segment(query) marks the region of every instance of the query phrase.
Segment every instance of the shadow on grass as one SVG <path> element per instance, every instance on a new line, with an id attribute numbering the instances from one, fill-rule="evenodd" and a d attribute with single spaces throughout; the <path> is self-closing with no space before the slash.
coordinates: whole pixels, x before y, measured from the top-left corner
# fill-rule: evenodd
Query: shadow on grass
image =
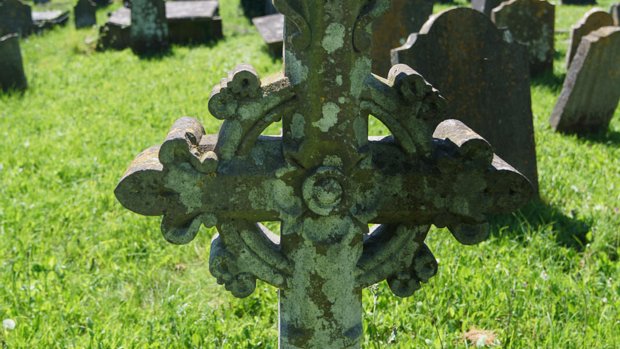
<path id="1" fill-rule="evenodd" d="M 494 217 L 491 221 L 492 230 L 492 234 L 496 236 L 504 236 L 508 234 L 513 235 L 509 237 L 519 240 L 523 239 L 527 236 L 529 231 L 541 231 L 549 228 L 553 231 L 557 245 L 572 248 L 578 251 L 582 251 L 584 247 L 588 242 L 588 236 L 592 223 L 567 216 L 557 208 L 539 200 L 533 200 L 524 207 L 515 215 L 503 215 Z M 508 229 L 501 229 L 504 227 L 508 227 Z"/>
<path id="2" fill-rule="evenodd" d="M 545 73 L 531 78 L 531 84 L 534 86 L 541 86 L 550 88 L 554 91 L 559 92 L 564 82 L 566 74 L 557 75 L 552 72 L 545 72 Z"/>
<path id="3" fill-rule="evenodd" d="M 602 144 L 611 146 L 615 147 L 620 145 L 620 132 L 608 130 L 604 131 L 580 135 L 578 137 L 579 140 L 583 142 L 590 142 Z"/>

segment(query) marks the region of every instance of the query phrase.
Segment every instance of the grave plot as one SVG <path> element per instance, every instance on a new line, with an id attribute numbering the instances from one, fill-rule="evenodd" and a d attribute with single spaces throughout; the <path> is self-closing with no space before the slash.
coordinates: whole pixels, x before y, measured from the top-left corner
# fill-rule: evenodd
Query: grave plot
<path id="1" fill-rule="evenodd" d="M 600 28 L 607 26 L 613 26 L 613 17 L 608 13 L 599 9 L 592 9 L 586 13 L 582 19 L 578 23 L 572 27 L 569 49 L 566 58 L 566 66 L 569 67 L 580 43 L 582 38 L 592 32 Z"/>
<path id="2" fill-rule="evenodd" d="M 171 1 L 165 3 L 166 21 L 168 28 L 168 36 L 170 43 L 179 44 L 195 44 L 206 43 L 223 38 L 221 18 L 219 16 L 219 6 L 217 1 Z M 97 49 L 123 49 L 131 46 L 131 10 L 123 7 L 113 12 L 104 26 L 100 27 L 100 35 Z"/>
<path id="3" fill-rule="evenodd" d="M 566 76 L 562 90 L 551 116 L 550 123 L 554 130 L 566 133 L 583 134 L 606 131 L 620 100 L 620 28 L 610 26 L 601 28 L 583 37 Z"/>
<path id="4" fill-rule="evenodd" d="M 79 0 L 74 7 L 74 21 L 76 29 L 91 27 L 97 24 L 96 17 L 96 4 L 90 0 Z"/>
<path id="5" fill-rule="evenodd" d="M 457 8 L 442 12 L 425 23 L 419 34 L 412 34 L 405 45 L 392 51 L 393 63 L 406 64 L 418 72 L 442 93 L 447 102 L 446 111 L 449 117 L 460 120 L 471 127 L 494 146 L 494 151 L 528 178 L 537 189 L 538 184 L 536 152 L 530 90 L 530 83 L 526 49 L 520 44 L 506 41 L 502 30 L 497 29 L 490 19 L 479 12 L 468 8 Z"/>
<path id="6" fill-rule="evenodd" d="M 275 14 L 267 16 L 256 17 L 251 20 L 266 44 L 269 52 L 273 57 L 278 58 L 282 57 L 283 53 L 283 35 L 285 17 L 281 14 Z"/>
<path id="7" fill-rule="evenodd" d="M 27 89 L 27 80 L 25 75 L 19 42 L 19 34 L 11 34 L 0 37 L 0 88 L 5 92 L 12 90 L 21 91 Z"/>
<path id="8" fill-rule="evenodd" d="M 498 28 L 507 28 L 513 36 L 514 40 L 526 46 L 528 50 L 529 54 L 530 71 L 532 75 L 536 75 L 553 71 L 554 41 L 555 13 L 555 6 L 544 0 L 511 0 L 502 3 L 491 11 L 491 18 Z"/>
<path id="9" fill-rule="evenodd" d="M 437 272 L 438 263 L 424 241 L 431 224 L 448 228 L 459 242 L 473 245 L 489 236 L 488 216 L 514 210 L 528 201 L 533 192 L 528 180 L 494 153 L 490 144 L 458 120 L 446 120 L 443 97 L 424 78 L 405 65 L 395 65 L 385 80 L 371 73 L 371 25 L 382 13 L 376 2 L 342 0 L 339 7 L 328 1 L 309 2 L 305 0 L 288 0 L 280 9 L 287 19 L 284 75 L 263 83 L 251 66 L 241 65 L 215 86 L 208 104 L 211 114 L 223 121 L 218 135 L 207 136 L 203 127 L 195 118 L 181 118 L 173 125 L 164 142 L 139 154 L 114 190 L 117 198 L 126 208 L 144 215 L 163 215 L 161 227 L 166 240 L 179 245 L 193 241 L 202 224 L 216 227 L 219 234 L 212 239 L 208 270 L 236 297 L 247 297 L 254 292 L 258 278 L 279 289 L 279 347 L 283 349 L 306 348 L 360 348 L 363 335 L 362 290 L 385 279 L 394 295 L 409 297 Z M 383 122 L 395 137 L 377 141 L 368 141 L 368 114 Z M 262 130 L 282 119 L 282 137 L 261 137 Z M 279 237 L 258 222 L 281 221 L 281 233 Z M 368 223 L 380 225 L 369 232 Z"/>

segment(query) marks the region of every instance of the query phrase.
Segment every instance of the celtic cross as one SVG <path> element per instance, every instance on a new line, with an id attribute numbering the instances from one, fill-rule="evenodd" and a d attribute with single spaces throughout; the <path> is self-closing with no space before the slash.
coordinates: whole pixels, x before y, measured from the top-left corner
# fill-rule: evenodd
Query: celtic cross
<path id="1" fill-rule="evenodd" d="M 211 114 L 224 121 L 217 135 L 207 135 L 198 120 L 184 117 L 175 123 L 163 144 L 144 151 L 134 160 L 114 192 L 126 208 L 143 215 L 163 215 L 161 228 L 167 241 L 179 244 L 191 242 L 202 225 L 216 227 L 219 234 L 211 241 L 210 272 L 236 297 L 246 297 L 254 291 L 257 278 L 280 289 L 280 348 L 359 348 L 362 335 L 362 289 L 385 279 L 396 296 L 408 297 L 437 272 L 437 263 L 424 241 L 431 224 L 449 229 L 460 243 L 474 244 L 488 237 L 487 215 L 515 210 L 532 196 L 532 187 L 523 176 L 495 155 L 488 143 L 462 123 L 445 119 L 442 96 L 419 75 L 405 65 L 394 66 L 386 79 L 371 74 L 370 31 L 372 21 L 389 6 L 389 0 L 330 0 L 326 1 L 276 0 L 275 5 L 285 16 L 285 73 L 263 82 L 250 66 L 239 66 L 215 88 L 208 103 Z M 368 115 L 383 122 L 393 135 L 382 139 L 368 138 Z M 282 137 L 261 136 L 267 126 L 282 120 Z M 279 221 L 282 227 L 279 237 L 257 222 Z M 368 224 L 377 224 L 370 232 Z"/>

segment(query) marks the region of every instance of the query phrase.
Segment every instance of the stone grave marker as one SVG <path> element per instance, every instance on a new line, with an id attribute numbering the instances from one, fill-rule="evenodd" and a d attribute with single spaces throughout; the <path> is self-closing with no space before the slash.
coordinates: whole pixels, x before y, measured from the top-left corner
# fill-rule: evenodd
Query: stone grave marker
<path id="1" fill-rule="evenodd" d="M 526 49 L 521 44 L 505 42 L 504 34 L 488 18 L 479 12 L 468 8 L 456 8 L 439 13 L 425 23 L 419 34 L 413 34 L 405 45 L 392 51 L 395 63 L 406 64 L 418 72 L 434 86 L 439 89 L 447 101 L 447 115 L 463 122 L 472 128 L 494 146 L 495 152 L 527 177 L 537 189 L 538 184 L 536 155 L 531 101 L 529 72 Z"/>
<path id="2" fill-rule="evenodd" d="M 160 54 L 169 50 L 169 37 L 168 26 L 166 18 L 165 0 L 132 0 L 130 35 L 130 45 L 132 50 L 139 55 L 147 55 Z"/>
<path id="3" fill-rule="evenodd" d="M 543 0 L 511 0 L 502 3 L 497 7 L 492 10 L 492 19 L 498 28 L 507 28 L 511 33 L 515 40 L 528 48 L 531 75 L 537 75 L 546 72 L 553 72 L 554 44 L 555 5 Z"/>
<path id="4" fill-rule="evenodd" d="M 63 26 L 67 24 L 69 19 L 70 15 L 69 11 L 53 10 L 47 11 L 33 11 L 32 16 L 33 24 L 36 31 L 39 32 L 53 28 L 55 26 Z"/>
<path id="5" fill-rule="evenodd" d="M 569 69 L 559 98 L 551 115 L 550 122 L 553 129 L 561 132 L 583 134 L 602 131 L 606 130 L 619 102 L 620 96 L 620 27 L 608 26 L 599 29 L 583 37 Z"/>
<path id="6" fill-rule="evenodd" d="M 389 2 L 278 0 L 274 3 L 285 16 L 285 73 L 262 83 L 250 66 L 239 66 L 212 91 L 208 110 L 223 122 L 218 135 L 206 135 L 203 126 L 193 118 L 178 119 L 162 145 L 149 148 L 135 159 L 114 192 L 124 206 L 143 215 L 163 215 L 161 230 L 168 241 L 179 244 L 191 242 L 202 225 L 217 227 L 219 234 L 211 241 L 210 271 L 235 297 L 247 297 L 255 290 L 257 278 L 279 288 L 279 348 L 360 348 L 362 335 L 362 289 L 386 279 L 392 291 L 400 297 L 410 296 L 437 271 L 437 262 L 424 241 L 431 224 L 448 227 L 459 241 L 471 245 L 488 237 L 488 214 L 510 211 L 525 203 L 533 192 L 528 180 L 494 154 L 489 144 L 460 121 L 445 119 L 441 95 L 412 69 L 403 65 L 393 66 L 386 80 L 371 74 L 371 23 L 386 10 Z M 387 125 L 395 138 L 368 140 L 368 117 L 370 113 Z M 261 137 L 265 128 L 282 119 L 282 137 Z M 276 235 L 257 222 L 281 221 L 281 235 Z M 380 225 L 369 232 L 368 223 Z"/>
<path id="7" fill-rule="evenodd" d="M 91 27 L 96 25 L 96 5 L 90 0 L 78 0 L 77 4 L 74 7 L 74 19 L 76 29 Z"/>
<path id="8" fill-rule="evenodd" d="M 589 10 L 578 23 L 572 27 L 570 42 L 570 44 L 566 58 L 566 66 L 569 67 L 574 56 L 581 41 L 582 37 L 602 27 L 609 26 L 613 26 L 613 19 L 610 14 L 600 9 L 595 9 Z M 620 63 L 620 56 L 619 61 Z"/>
<path id="9" fill-rule="evenodd" d="M 376 21 L 373 24 L 373 41 L 371 55 L 373 62 L 373 72 L 383 76 L 387 74 L 391 67 L 390 54 L 390 50 L 404 44 L 409 34 L 417 32 L 432 13 L 433 9 L 433 0 L 392 0 L 389 10 Z"/>
<path id="10" fill-rule="evenodd" d="M 0 36 L 15 33 L 19 34 L 21 38 L 28 36 L 33 30 L 32 11 L 30 7 L 18 0 L 0 0 Z"/>
<path id="11" fill-rule="evenodd" d="M 19 42 L 19 35 L 14 33 L 6 35 L 0 37 L 0 88 L 5 92 L 12 90 L 22 91 L 27 88 L 27 81 L 24 70 L 22 57 Z"/>
<path id="12" fill-rule="evenodd" d="M 252 22 L 267 45 L 269 53 L 274 57 L 279 58 L 283 56 L 283 45 L 284 15 L 280 14 L 274 14 L 272 15 L 252 18 Z"/>
<path id="13" fill-rule="evenodd" d="M 504 1 L 502 0 L 471 0 L 471 7 L 476 10 L 490 17 L 491 15 L 491 11 L 498 6 Z"/>
<path id="14" fill-rule="evenodd" d="M 620 3 L 615 3 L 614 5 L 613 3 L 610 9 L 610 13 L 612 16 L 614 23 L 615 26 L 620 26 Z"/>
<path id="15" fill-rule="evenodd" d="M 202 43 L 213 41 L 222 38 L 222 22 L 219 16 L 219 7 L 217 1 L 167 1 L 165 5 L 170 42 L 175 44 Z M 98 50 L 113 49 L 123 49 L 129 47 L 131 43 L 130 33 L 131 29 L 131 9 L 122 7 L 110 14 L 107 22 L 100 29 L 99 40 L 97 46 Z"/>

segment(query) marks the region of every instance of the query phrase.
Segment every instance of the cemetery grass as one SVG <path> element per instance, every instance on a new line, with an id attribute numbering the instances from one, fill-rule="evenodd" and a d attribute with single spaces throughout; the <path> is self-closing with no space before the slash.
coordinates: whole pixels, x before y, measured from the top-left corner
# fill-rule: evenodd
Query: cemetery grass
<path id="1" fill-rule="evenodd" d="M 237 8 L 238 1 L 221 1 L 226 39 L 208 47 L 175 47 L 171 55 L 156 60 L 139 60 L 128 51 L 97 53 L 91 49 L 96 29 L 77 31 L 69 26 L 21 41 L 30 88 L 24 95 L 0 96 L 0 320 L 15 320 L 15 329 L 0 327 L 0 348 L 277 348 L 277 290 L 259 282 L 256 292 L 244 300 L 235 299 L 208 273 L 208 251 L 213 230 L 203 228 L 195 241 L 182 247 L 166 244 L 159 230 L 159 217 L 146 218 L 127 211 L 114 199 L 113 188 L 136 153 L 162 141 L 175 119 L 187 115 L 199 118 L 209 133 L 217 132 L 220 123 L 208 114 L 207 102 L 211 88 L 237 63 L 251 62 L 263 77 L 279 71 L 281 62 L 269 58 L 259 37 Z M 559 33 L 556 38 L 559 53 L 554 74 L 533 80 L 532 93 L 542 201 L 530 204 L 516 214 L 495 218 L 491 239 L 476 246 L 462 247 L 445 230 L 432 228 L 426 241 L 439 261 L 439 274 L 409 299 L 393 297 L 384 282 L 364 291 L 364 348 L 468 348 L 476 345 L 463 339 L 466 332 L 475 329 L 490 331 L 481 341 L 508 348 L 617 348 L 620 338 L 620 265 L 618 261 L 620 217 L 620 110 L 616 114 L 607 132 L 583 138 L 552 133 L 547 121 L 560 91 L 568 34 Z M 558 6 L 557 30 L 566 30 L 586 12 L 588 7 Z M 373 118 L 370 129 L 374 135 L 385 131 Z M 98 11 L 99 23 L 103 22 L 107 8 Z M 610 0 L 599 0 L 599 6 L 609 9 Z M 268 131 L 278 132 L 277 124 Z"/>

